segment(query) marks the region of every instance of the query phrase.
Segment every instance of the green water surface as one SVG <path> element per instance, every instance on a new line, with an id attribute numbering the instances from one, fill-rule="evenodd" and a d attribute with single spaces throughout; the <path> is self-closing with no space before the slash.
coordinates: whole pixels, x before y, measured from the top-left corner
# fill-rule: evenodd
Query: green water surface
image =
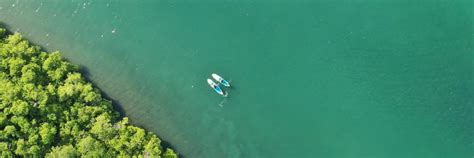
<path id="1" fill-rule="evenodd" d="M 341 158 L 407 158 L 414 157 L 465 158 L 474 156 L 474 12 L 473 0 L 240 0 L 144 0 L 140 1 L 122 0 L 1 0 L 0 5 L 0 20 L 2 24 L 50 50 L 61 50 L 67 59 L 82 66 L 90 79 L 116 102 L 133 123 L 154 131 L 186 157 L 193 158 L 253 157 L 272 158 L 308 157 Z M 205 81 L 213 71 L 232 81 L 233 88 L 227 89 L 229 97 L 223 98 L 212 91 Z"/>

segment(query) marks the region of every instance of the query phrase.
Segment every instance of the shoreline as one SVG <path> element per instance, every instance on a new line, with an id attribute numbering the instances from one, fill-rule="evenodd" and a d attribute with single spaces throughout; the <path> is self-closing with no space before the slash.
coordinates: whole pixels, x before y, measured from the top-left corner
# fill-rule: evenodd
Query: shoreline
<path id="1" fill-rule="evenodd" d="M 67 60 L 66 61 L 79 66 L 79 70 L 78 70 L 83 76 L 86 80 L 88 82 L 92 83 L 96 88 L 100 89 L 100 93 L 102 97 L 108 100 L 112 101 L 112 103 L 114 110 L 118 112 L 120 115 L 118 119 L 123 119 L 121 118 L 127 117 L 127 112 L 123 107 L 124 104 L 120 101 L 112 97 L 100 87 L 98 85 L 94 80 L 90 78 L 90 69 L 87 67 L 83 65 L 79 65 L 78 63 L 73 63 L 65 57 L 62 58 Z M 165 148 L 177 149 L 176 143 L 172 143 L 166 139 L 162 139 L 161 135 L 157 134 L 156 134 L 160 139 L 162 143 L 162 146 Z M 10 30 L 15 30 L 11 26 L 3 21 L 0 21 L 0 28 L 5 28 L 6 30 L 6 35 L 11 35 L 15 33 Z M 42 51 L 44 51 L 48 53 L 53 52 L 44 46 L 31 41 L 28 37 L 23 37 L 23 39 L 28 40 L 31 45 L 35 45 L 40 47 Z M 147 131 L 151 132 L 149 129 L 142 125 L 141 125 L 137 127 L 139 127 L 147 130 Z M 179 157 L 184 158 L 187 156 L 182 154 L 184 153 L 179 152 Z M 135 124 L 136 126 L 137 122 L 133 123 L 135 119 L 131 119 L 130 122 L 132 122 L 134 126 Z M 161 128 L 159 129 L 163 129 L 165 128 Z"/>
<path id="2" fill-rule="evenodd" d="M 73 65 L 78 67 L 77 72 L 81 74 L 83 79 L 87 82 L 92 84 L 93 88 L 98 90 L 100 97 L 111 102 L 113 112 L 119 113 L 116 119 L 112 120 L 112 122 L 118 123 L 125 118 L 128 120 L 127 113 L 124 109 L 122 105 L 124 105 L 118 100 L 113 98 L 99 87 L 98 87 L 96 82 L 90 78 L 90 71 L 88 67 L 71 62 L 68 58 L 62 56 L 62 60 Z M 138 126 L 134 123 L 129 125 L 137 127 L 143 129 L 147 132 L 159 137 L 161 147 L 163 148 L 163 154 L 165 151 L 165 149 L 176 149 L 174 145 L 168 141 L 164 140 L 156 133 L 149 130 L 142 126 Z M 20 32 L 12 32 L 13 28 L 4 22 L 0 20 L 0 28 L 4 28 L 5 32 L 2 38 L 8 37 Z M 47 52 L 45 53 L 50 54 L 55 51 L 51 51 L 46 47 L 31 41 L 28 37 L 22 37 L 23 40 L 28 41 L 29 46 L 38 46 L 40 52 Z M 178 157 L 186 157 L 178 152 L 174 151 Z"/>

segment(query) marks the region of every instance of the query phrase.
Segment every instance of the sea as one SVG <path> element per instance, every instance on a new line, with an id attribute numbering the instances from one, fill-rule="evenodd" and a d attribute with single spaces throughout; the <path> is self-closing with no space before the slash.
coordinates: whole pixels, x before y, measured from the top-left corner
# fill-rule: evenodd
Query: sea
<path id="1" fill-rule="evenodd" d="M 474 151 L 474 1 L 468 0 L 178 0 L 0 0 L 0 26 L 22 34 L 27 39 L 49 51 L 60 51 L 67 60 L 81 67 L 84 76 L 114 102 L 114 107 L 135 124 L 159 135 L 165 145 L 173 148 L 186 158 L 399 158 L 473 158 Z M 232 88 L 223 87 L 229 97 L 223 97 L 213 91 L 206 82 L 214 72 L 231 82 Z"/>

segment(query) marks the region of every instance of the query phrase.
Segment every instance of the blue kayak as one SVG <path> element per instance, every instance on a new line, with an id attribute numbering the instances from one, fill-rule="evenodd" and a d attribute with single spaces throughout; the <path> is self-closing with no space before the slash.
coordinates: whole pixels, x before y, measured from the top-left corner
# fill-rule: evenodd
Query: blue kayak
<path id="1" fill-rule="evenodd" d="M 215 92 L 223 96 L 227 96 L 227 93 L 224 92 L 220 87 L 220 86 L 210 79 L 207 79 L 207 81 L 208 83 Z"/>
<path id="2" fill-rule="evenodd" d="M 213 72 L 212 77 L 221 84 L 227 87 L 230 87 L 231 86 L 229 82 L 220 76 L 214 73 Z"/>

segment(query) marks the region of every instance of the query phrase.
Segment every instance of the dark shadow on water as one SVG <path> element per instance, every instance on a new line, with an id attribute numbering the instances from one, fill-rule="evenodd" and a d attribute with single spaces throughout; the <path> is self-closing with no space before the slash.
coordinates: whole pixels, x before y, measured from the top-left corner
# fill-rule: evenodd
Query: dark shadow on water
<path id="1" fill-rule="evenodd" d="M 0 21 L 0 28 L 5 28 L 6 29 L 6 33 L 7 35 L 12 34 L 14 33 L 10 31 L 11 29 L 11 27 L 7 24 L 3 22 Z"/>
<path id="2" fill-rule="evenodd" d="M 162 147 L 163 147 L 163 152 L 167 151 L 166 150 L 166 148 L 168 148 L 173 149 L 175 153 L 178 152 L 180 152 L 175 150 L 176 149 L 173 145 L 168 142 L 163 140 L 160 138 Z M 185 158 L 187 157 L 181 154 L 179 154 L 179 157 L 181 158 Z"/>
<path id="3" fill-rule="evenodd" d="M 0 22 L 0 27 L 7 29 L 11 29 L 11 27 L 7 24 L 1 21 Z"/>
<path id="4" fill-rule="evenodd" d="M 123 107 L 120 101 L 116 100 L 112 98 L 106 93 L 101 90 L 100 91 L 101 95 L 104 99 L 112 101 L 113 109 L 119 113 L 119 117 L 118 120 L 120 120 L 127 115 L 125 111 L 122 107 Z M 82 65 L 79 65 L 80 68 L 79 71 L 85 79 L 88 83 L 89 82 L 95 87 L 99 89 L 101 89 L 96 86 L 98 84 L 92 81 L 90 77 L 90 72 L 88 68 Z"/>

